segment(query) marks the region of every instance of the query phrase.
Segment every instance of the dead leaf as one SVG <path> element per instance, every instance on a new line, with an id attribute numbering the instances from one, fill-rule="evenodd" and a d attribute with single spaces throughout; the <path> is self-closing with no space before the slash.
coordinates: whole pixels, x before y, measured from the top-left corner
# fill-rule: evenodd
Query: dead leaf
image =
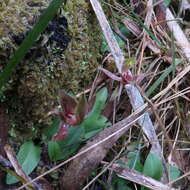
<path id="1" fill-rule="evenodd" d="M 163 2 L 160 2 L 159 4 L 155 6 L 155 13 L 158 23 L 161 23 L 159 24 L 162 28 L 163 29 L 167 32 L 166 25 L 166 7 L 165 7 Z"/>
<path id="2" fill-rule="evenodd" d="M 126 19 L 124 20 L 123 21 L 123 22 L 128 29 L 137 37 L 141 34 L 142 30 L 142 29 L 138 23 L 134 21 L 130 21 Z"/>

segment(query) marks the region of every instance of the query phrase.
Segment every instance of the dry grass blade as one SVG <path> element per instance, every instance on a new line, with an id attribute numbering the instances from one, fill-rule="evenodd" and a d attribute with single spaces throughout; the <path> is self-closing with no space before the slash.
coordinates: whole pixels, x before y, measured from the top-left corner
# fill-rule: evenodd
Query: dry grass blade
<path id="1" fill-rule="evenodd" d="M 170 22 L 167 22 L 167 24 L 170 29 L 173 33 L 175 38 L 182 50 L 189 62 L 190 60 L 190 45 L 185 35 L 178 24 L 174 19 L 175 19 L 173 15 L 169 9 L 166 9 L 166 20 L 174 20 Z"/>
<path id="2" fill-rule="evenodd" d="M 179 167 L 179 165 L 180 165 L 177 158 L 175 151 L 171 142 L 168 134 L 160 117 L 159 116 L 159 115 L 155 106 L 146 96 L 146 95 L 141 88 L 137 85 L 138 90 L 140 91 L 142 95 L 148 103 L 150 106 L 158 122 L 160 127 L 161 127 L 161 129 L 163 132 L 164 136 L 166 139 L 168 143 L 171 153 L 172 155 L 172 152 L 174 156 L 176 161 L 177 161 Z M 157 136 L 156 137 L 157 139 Z"/>
<path id="3" fill-rule="evenodd" d="M 174 85 L 178 83 L 178 81 L 182 79 L 190 70 L 190 65 L 189 65 L 185 68 L 183 69 L 185 70 L 183 70 L 169 83 L 167 87 L 155 96 L 154 99 L 158 99 L 156 98 L 161 97 L 165 95 Z"/>
<path id="4" fill-rule="evenodd" d="M 144 132 L 149 139 L 150 141 L 154 141 L 155 143 L 152 144 L 152 149 L 150 150 L 160 158 L 162 159 L 162 153 L 161 148 L 158 142 L 157 141 L 158 139 L 156 134 L 152 123 L 150 119 L 148 114 L 146 113 L 143 119 L 142 117 L 138 122 Z M 140 93 L 138 89 L 134 86 L 129 84 L 125 86 L 126 89 L 132 105 L 134 110 L 136 111 L 140 107 L 144 104 L 143 98 L 142 98 Z M 138 100 L 138 101 L 136 100 L 137 98 Z"/>
<path id="5" fill-rule="evenodd" d="M 153 190 L 177 190 L 168 186 L 170 185 L 165 185 L 162 183 L 153 179 L 154 178 L 147 177 L 135 171 L 128 168 L 125 168 L 117 164 L 115 164 L 109 169 L 115 171 L 119 177 L 132 181 L 136 183 L 144 186 L 149 188 Z"/>

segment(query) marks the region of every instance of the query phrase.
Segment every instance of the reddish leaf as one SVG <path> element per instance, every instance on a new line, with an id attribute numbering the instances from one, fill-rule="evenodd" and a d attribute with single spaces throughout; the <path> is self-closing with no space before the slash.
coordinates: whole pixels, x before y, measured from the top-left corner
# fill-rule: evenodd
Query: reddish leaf
<path id="1" fill-rule="evenodd" d="M 88 105 L 87 100 L 85 94 L 83 94 L 80 99 L 76 107 L 75 111 L 76 119 L 76 124 L 74 125 L 80 125 L 84 119 L 86 114 L 88 113 Z"/>
<path id="2" fill-rule="evenodd" d="M 109 100 L 106 105 L 102 112 L 102 115 L 106 117 L 107 118 L 108 118 L 113 114 L 114 106 L 114 100 Z"/>
<path id="3" fill-rule="evenodd" d="M 77 124 L 78 122 L 75 114 L 68 114 L 65 116 L 65 120 L 67 124 L 74 126 L 79 125 Z"/>
<path id="4" fill-rule="evenodd" d="M 121 81 L 121 78 L 115 75 L 109 71 L 101 67 L 99 67 L 100 70 L 104 72 L 107 76 L 114 80 L 119 81 Z"/>
<path id="5" fill-rule="evenodd" d="M 59 114 L 61 121 L 57 134 L 52 138 L 53 141 L 62 140 L 63 140 L 67 137 L 68 133 L 68 128 L 71 124 L 71 126 L 76 126 L 81 124 L 85 117 L 85 116 L 88 112 L 88 106 L 86 98 L 84 94 L 81 97 L 78 103 L 76 101 L 73 97 L 70 96 L 65 92 L 61 90 L 59 92 L 59 102 L 62 108 L 63 112 L 59 112 Z"/>
<path id="6" fill-rule="evenodd" d="M 68 134 L 68 129 L 69 125 L 65 123 L 62 121 L 61 121 L 58 132 L 52 137 L 52 141 L 64 140 L 67 136 Z"/>
<path id="7" fill-rule="evenodd" d="M 66 91 L 60 90 L 59 93 L 59 102 L 63 111 L 63 112 L 65 115 L 65 116 L 67 115 L 74 114 L 74 111 L 77 104 L 76 100 L 65 92 Z"/>

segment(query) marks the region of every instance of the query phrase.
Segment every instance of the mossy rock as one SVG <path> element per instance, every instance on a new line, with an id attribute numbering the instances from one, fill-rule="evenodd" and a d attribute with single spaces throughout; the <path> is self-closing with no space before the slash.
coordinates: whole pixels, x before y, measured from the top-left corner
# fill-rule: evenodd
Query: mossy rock
<path id="1" fill-rule="evenodd" d="M 35 51 L 30 54 L 20 63 L 9 81 L 4 88 L 3 92 L 5 97 L 4 100 L 6 102 L 12 125 L 16 131 L 29 136 L 32 138 L 37 133 L 38 129 L 45 126 L 51 122 L 51 118 L 47 119 L 42 123 L 38 123 L 49 111 L 54 109 L 57 104 L 57 95 L 59 89 L 72 90 L 75 94 L 85 89 L 88 85 L 92 83 L 98 63 L 97 61 L 100 57 L 99 51 L 101 43 L 100 30 L 98 23 L 88 0 L 70 0 L 64 6 L 61 13 L 67 18 L 69 29 L 69 36 L 71 37 L 71 41 L 66 50 L 58 47 L 57 48 L 46 44 L 46 46 L 41 45 L 34 47 Z M 31 17 L 25 17 L 25 25 L 19 26 L 14 33 L 14 28 L 17 22 L 21 21 L 20 15 L 14 19 L 14 25 L 9 25 L 12 19 L 6 20 L 9 32 L 5 33 L 0 32 L 2 47 L 0 43 L 0 56 L 4 58 L 0 63 L 1 70 L 6 64 L 11 55 L 15 51 L 16 45 L 10 35 L 10 33 L 17 35 L 21 32 L 26 33 L 34 19 L 40 15 L 39 10 L 43 9 L 35 6 L 38 1 L 30 1 L 31 4 L 28 5 L 29 0 L 22 3 L 18 0 L 21 6 L 17 5 L 17 9 L 21 9 L 23 13 Z M 41 7 L 47 8 L 49 1 L 41 1 Z M 5 25 L 4 21 L 0 20 L 0 26 Z M 10 10 L 12 10 L 12 4 L 10 3 Z"/>

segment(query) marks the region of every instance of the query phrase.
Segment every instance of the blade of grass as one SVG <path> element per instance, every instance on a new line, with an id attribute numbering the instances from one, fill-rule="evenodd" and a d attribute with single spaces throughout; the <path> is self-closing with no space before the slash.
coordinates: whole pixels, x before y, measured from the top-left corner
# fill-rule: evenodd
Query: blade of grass
<path id="1" fill-rule="evenodd" d="M 0 90 L 3 86 L 8 80 L 14 70 L 18 64 L 24 57 L 28 51 L 32 46 L 38 37 L 45 29 L 50 20 L 53 19 L 53 18 L 57 11 L 60 6 L 62 5 L 63 1 L 64 0 L 53 0 L 40 18 L 39 20 L 26 37 L 22 43 L 13 56 L 9 61 L 7 65 L 3 71 L 0 75 Z"/>
<path id="2" fill-rule="evenodd" d="M 166 70 L 157 80 L 148 90 L 146 93 L 147 97 L 149 97 L 159 85 L 169 74 L 173 69 L 173 65 L 171 65 L 171 66 L 166 69 Z M 175 66 L 176 64 L 176 66 L 182 62 L 182 59 L 177 59 Z"/>
<path id="3" fill-rule="evenodd" d="M 182 8 L 184 7 L 182 7 L 183 3 L 182 5 L 183 1 L 184 0 L 179 0 L 179 5 L 177 13 L 177 17 L 179 17 L 181 12 L 182 12 Z"/>
<path id="4" fill-rule="evenodd" d="M 171 43 L 172 47 L 172 79 L 174 79 L 175 75 L 175 50 L 174 37 L 173 32 L 171 33 L 171 37 L 172 45 Z"/>
<path id="5" fill-rule="evenodd" d="M 163 46 L 162 44 L 155 36 L 147 27 L 142 21 L 139 17 L 131 8 L 127 3 L 126 0 L 124 0 L 124 4 L 125 4 L 127 8 L 139 23 L 147 32 L 152 39 L 156 42 L 159 47 L 160 45 L 160 47 L 163 51 L 167 51 L 166 50 Z"/>

